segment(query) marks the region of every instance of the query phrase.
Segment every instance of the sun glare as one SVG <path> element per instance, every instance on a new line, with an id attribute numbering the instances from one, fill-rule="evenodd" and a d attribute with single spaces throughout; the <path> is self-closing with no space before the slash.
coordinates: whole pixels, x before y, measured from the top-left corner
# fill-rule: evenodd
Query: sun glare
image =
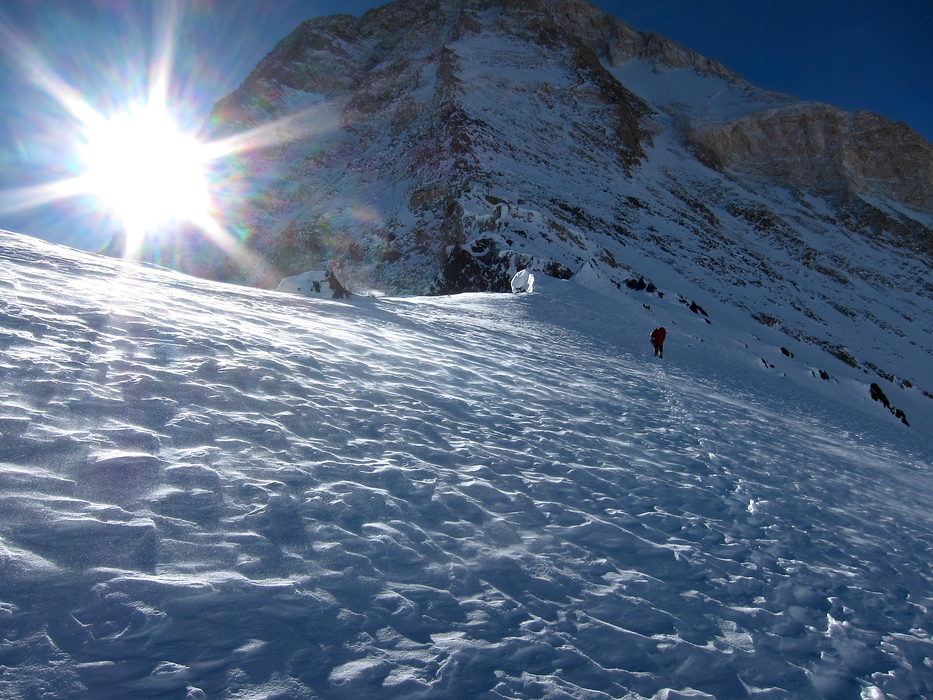
<path id="1" fill-rule="evenodd" d="M 85 176 L 88 190 L 121 219 L 130 237 L 137 237 L 156 228 L 161 224 L 174 221 L 200 223 L 209 217 L 210 200 L 206 170 L 207 148 L 195 139 L 180 132 L 175 122 L 162 111 L 148 106 L 97 122 L 87 128 L 86 143 L 81 150 L 87 170 Z"/>
<path id="2" fill-rule="evenodd" d="M 125 240 L 125 257 L 145 257 L 147 246 L 156 244 L 147 234 L 169 233 L 168 238 L 159 238 L 158 245 L 170 247 L 184 238 L 171 239 L 171 225 L 191 223 L 237 264 L 248 270 L 264 265 L 241 243 L 242 231 L 235 235 L 223 227 L 220 202 L 247 195 L 233 177 L 220 183 L 218 163 L 226 157 L 288 141 L 322 127 L 300 114 L 205 144 L 180 127 L 178 119 L 197 111 L 200 100 L 196 90 L 176 91 L 172 90 L 172 64 L 183 4 L 182 0 L 156 3 L 151 63 L 127 71 L 128 84 L 109 83 L 106 63 L 98 73 L 103 80 L 91 86 L 111 96 L 99 101 L 116 110 L 112 115 L 100 110 L 91 98 L 94 90 L 71 85 L 48 64 L 43 53 L 0 20 L 0 50 L 39 88 L 60 104 L 75 119 L 63 131 L 72 145 L 59 167 L 67 176 L 59 180 L 0 191 L 0 213 L 16 212 L 73 198 L 92 197 L 96 202 L 91 208 L 92 225 L 101 227 L 88 237 L 103 233 L 113 236 L 112 223 L 116 221 Z M 122 86 L 126 101 L 119 99 Z"/>

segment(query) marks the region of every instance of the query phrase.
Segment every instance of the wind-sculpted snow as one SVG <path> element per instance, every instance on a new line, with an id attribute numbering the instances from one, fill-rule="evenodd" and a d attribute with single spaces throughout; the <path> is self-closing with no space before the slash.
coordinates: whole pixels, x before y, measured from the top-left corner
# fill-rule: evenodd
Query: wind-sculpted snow
<path id="1" fill-rule="evenodd" d="M 706 325 L 687 309 L 670 321 L 667 360 L 652 359 L 646 332 L 624 309 L 570 282 L 539 278 L 533 294 L 327 301 L 221 285 L 0 235 L 0 698 L 143 698 L 472 698 L 915 698 L 933 694 L 930 440 L 879 411 L 831 409 L 820 395 L 741 366 L 726 339 L 713 349 Z"/>

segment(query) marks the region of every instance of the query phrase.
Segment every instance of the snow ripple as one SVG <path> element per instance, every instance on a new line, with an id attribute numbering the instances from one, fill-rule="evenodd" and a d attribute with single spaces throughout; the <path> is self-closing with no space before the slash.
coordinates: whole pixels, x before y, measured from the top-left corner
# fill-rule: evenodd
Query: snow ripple
<path id="1" fill-rule="evenodd" d="M 552 282 L 531 296 L 475 295 L 429 299 L 362 299 L 340 304 L 212 284 L 0 234 L 4 262 L 0 274 L 0 697 L 261 697 L 781 698 L 913 697 L 932 693 L 929 445 L 909 455 L 871 436 L 851 440 L 834 425 L 813 423 L 779 390 L 763 399 L 713 362 L 698 372 L 657 363 L 584 291 Z"/>

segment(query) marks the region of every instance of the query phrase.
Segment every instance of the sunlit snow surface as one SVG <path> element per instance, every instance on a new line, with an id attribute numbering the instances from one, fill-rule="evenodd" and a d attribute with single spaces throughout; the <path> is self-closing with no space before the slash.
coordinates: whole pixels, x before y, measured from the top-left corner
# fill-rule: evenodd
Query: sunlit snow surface
<path id="1" fill-rule="evenodd" d="M 749 371 L 700 319 L 672 325 L 665 361 L 651 358 L 647 326 L 604 298 L 577 285 L 537 276 L 534 294 L 327 301 L 218 285 L 0 233 L 0 696 L 7 698 L 455 698 L 488 697 L 545 698 L 913 698 L 933 695 L 931 441 L 879 411 L 847 410 L 770 373 Z"/>

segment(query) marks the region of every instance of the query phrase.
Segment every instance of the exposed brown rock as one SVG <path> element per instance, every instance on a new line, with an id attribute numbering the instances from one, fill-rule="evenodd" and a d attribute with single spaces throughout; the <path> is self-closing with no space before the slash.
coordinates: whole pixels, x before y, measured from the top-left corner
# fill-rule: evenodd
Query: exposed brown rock
<path id="1" fill-rule="evenodd" d="M 753 113 L 725 123 L 704 123 L 683 117 L 678 124 L 681 137 L 713 165 L 765 178 L 787 186 L 809 189 L 822 193 L 879 194 L 923 212 L 933 212 L 933 146 L 908 126 L 868 112 L 850 113 L 824 104 L 799 103 Z"/>

